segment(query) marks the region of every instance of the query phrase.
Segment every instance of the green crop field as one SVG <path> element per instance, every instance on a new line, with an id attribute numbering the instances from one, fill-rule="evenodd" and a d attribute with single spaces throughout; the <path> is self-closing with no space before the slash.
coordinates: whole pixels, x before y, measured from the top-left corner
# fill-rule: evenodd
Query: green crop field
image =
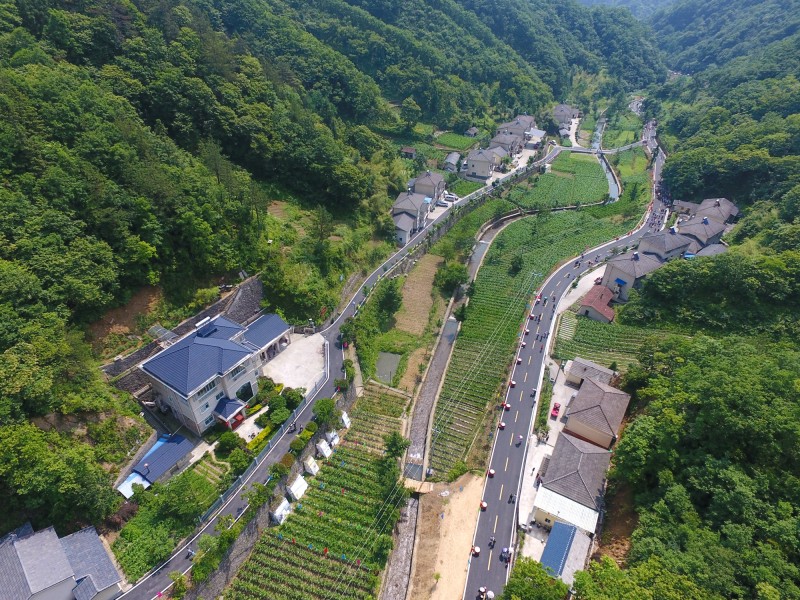
<path id="1" fill-rule="evenodd" d="M 519 186 L 512 191 L 510 199 L 517 204 L 525 208 L 552 208 L 580 203 L 585 204 L 604 200 L 608 194 L 608 184 L 605 174 L 596 157 L 586 154 L 562 152 L 552 164 L 552 172 L 528 179 L 526 184 Z"/>
<path id="2" fill-rule="evenodd" d="M 463 460 L 476 435 L 489 405 L 498 402 L 505 376 L 520 337 L 523 320 L 532 294 L 547 275 L 558 263 L 626 231 L 631 224 L 623 219 L 596 218 L 586 211 L 572 211 L 537 217 L 532 217 L 511 223 L 494 241 L 478 274 L 473 295 L 443 383 L 434 418 L 430 465 L 439 477 L 443 477 L 458 461 Z M 523 267 L 517 275 L 510 274 L 511 260 L 518 255 L 523 257 Z"/>
<path id="3" fill-rule="evenodd" d="M 236 576 L 226 595 L 230 600 L 322 600 L 365 600 L 374 596 L 378 582 L 377 574 L 384 566 L 392 528 L 398 517 L 397 506 L 406 497 L 397 492 L 385 503 L 381 488 L 378 463 L 383 454 L 383 435 L 400 430 L 400 418 L 407 406 L 409 398 L 374 385 L 369 385 L 351 412 L 351 427 L 331 458 L 325 461 L 316 477 L 306 476 L 310 488 L 281 526 L 266 531 Z"/>
<path id="4" fill-rule="evenodd" d="M 626 110 L 621 114 L 612 118 L 607 125 L 603 134 L 602 147 L 610 149 L 620 147 L 631 143 L 639 139 L 643 124 L 642 120 L 632 112 Z"/>
<path id="5" fill-rule="evenodd" d="M 607 367 L 616 361 L 618 370 L 625 371 L 629 365 L 638 363 L 637 354 L 646 339 L 651 337 L 662 338 L 675 334 L 674 332 L 650 328 L 622 325 L 615 322 L 605 324 L 577 314 L 573 309 L 563 312 L 559 325 L 553 357 L 564 360 L 574 359 L 577 355 Z"/>
<path id="6" fill-rule="evenodd" d="M 448 190 L 460 197 L 463 197 L 485 186 L 485 184 L 478 182 L 468 181 L 460 178 L 456 183 L 451 186 L 448 186 Z"/>
<path id="7" fill-rule="evenodd" d="M 467 150 L 477 144 L 478 138 L 469 137 L 451 132 L 446 132 L 435 138 L 438 144 L 446 147 L 461 151 Z"/>

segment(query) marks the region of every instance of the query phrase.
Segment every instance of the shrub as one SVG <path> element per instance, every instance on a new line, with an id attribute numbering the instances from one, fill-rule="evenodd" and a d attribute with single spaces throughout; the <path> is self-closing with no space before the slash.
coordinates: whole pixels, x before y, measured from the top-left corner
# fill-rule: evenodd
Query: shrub
<path id="1" fill-rule="evenodd" d="M 286 408 L 281 408 L 272 412 L 270 419 L 275 426 L 279 426 L 287 420 L 291 415 L 290 411 Z"/>
<path id="2" fill-rule="evenodd" d="M 303 450 L 308 440 L 304 440 L 300 437 L 296 437 L 290 444 L 290 449 L 294 452 L 298 453 Z"/>
<path id="3" fill-rule="evenodd" d="M 314 404 L 313 411 L 320 423 L 327 424 L 335 424 L 339 418 L 341 412 L 336 409 L 334 400 L 328 398 L 321 398 Z"/>
<path id="4" fill-rule="evenodd" d="M 236 448 L 229 454 L 228 461 L 234 475 L 239 475 L 247 469 L 251 461 L 250 457 L 240 448 Z"/>
<path id="5" fill-rule="evenodd" d="M 228 456 L 234 449 L 241 448 L 244 444 L 244 440 L 237 434 L 231 431 L 225 431 L 220 437 L 217 443 L 216 451 L 217 455 Z"/>
<path id="6" fill-rule="evenodd" d="M 437 271 L 434 278 L 434 284 L 442 293 L 446 297 L 451 296 L 459 285 L 466 283 L 469 279 L 468 272 L 466 266 L 457 262 L 451 262 L 440 267 Z"/>
<path id="7" fill-rule="evenodd" d="M 454 481 L 467 472 L 467 464 L 463 461 L 459 461 L 447 472 L 447 480 L 450 482 Z"/>
<path id="8" fill-rule="evenodd" d="M 282 397 L 285 398 L 286 406 L 290 411 L 296 409 L 304 399 L 305 389 L 303 388 L 290 388 L 284 388 Z"/>
<path id="9" fill-rule="evenodd" d="M 337 378 L 335 379 L 334 380 L 334 386 L 341 391 L 344 391 L 348 389 L 349 385 L 349 381 L 345 378 Z"/>
<path id="10" fill-rule="evenodd" d="M 274 479 L 280 479 L 286 476 L 290 472 L 290 468 L 279 462 L 274 464 L 270 468 L 270 473 Z"/>
<path id="11" fill-rule="evenodd" d="M 312 431 L 305 430 L 299 434 L 298 438 L 302 440 L 304 442 L 303 446 L 308 443 L 313 435 L 314 435 Z"/>
<path id="12" fill-rule="evenodd" d="M 316 422 L 312 421 L 305 426 L 305 430 L 311 432 L 312 434 L 317 432 L 316 431 L 318 430 L 318 426 Z"/>
<path id="13" fill-rule="evenodd" d="M 255 424 L 264 429 L 271 427 L 271 419 L 272 413 L 266 412 L 257 417 L 255 420 Z"/>
<path id="14" fill-rule="evenodd" d="M 295 461 L 295 456 L 290 453 L 286 453 L 281 459 L 278 463 L 289 469 L 294 465 Z"/>
<path id="15" fill-rule="evenodd" d="M 251 453 L 256 454 L 260 453 L 266 445 L 270 438 L 274 430 L 272 424 L 268 422 L 261 432 L 252 440 L 247 444 L 247 448 Z"/>

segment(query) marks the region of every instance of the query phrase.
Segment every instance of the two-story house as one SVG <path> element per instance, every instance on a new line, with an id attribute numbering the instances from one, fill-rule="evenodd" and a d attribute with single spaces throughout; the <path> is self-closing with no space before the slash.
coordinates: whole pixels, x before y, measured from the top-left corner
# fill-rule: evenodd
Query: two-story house
<path id="1" fill-rule="evenodd" d="M 429 170 L 414 179 L 411 186 L 414 193 L 423 195 L 432 199 L 430 207 L 431 209 L 435 206 L 436 202 L 442 199 L 444 195 L 446 187 L 445 178 L 440 174 Z"/>
<path id="2" fill-rule="evenodd" d="M 664 231 L 654 232 L 643 235 L 639 242 L 638 251 L 643 254 L 651 254 L 663 261 L 668 261 L 676 258 L 680 258 L 692 243 L 691 239 L 678 233 L 674 227 L 671 227 Z"/>
<path id="3" fill-rule="evenodd" d="M 200 320 L 194 331 L 168 346 L 141 364 L 140 368 L 150 380 L 156 404 L 171 411 L 177 420 L 199 435 L 218 422 L 234 430 L 243 420 L 243 413 L 247 401 L 258 392 L 257 378 L 262 375 L 263 366 L 290 343 L 290 327 L 278 315 L 268 314 L 260 317 L 246 327 L 222 316 Z"/>
<path id="4" fill-rule="evenodd" d="M 111 600 L 120 596 L 122 579 L 94 527 L 87 527 L 60 539 L 52 526 L 35 532 L 29 522 L 0 539 L 0 597 L 9 600 Z"/>
<path id="5" fill-rule="evenodd" d="M 408 192 L 401 193 L 394 202 L 392 209 L 392 216 L 395 226 L 395 232 L 398 243 L 402 246 L 408 243 L 414 233 L 425 226 L 428 213 L 432 204 L 432 198 L 424 194 L 416 193 L 409 187 Z"/>
<path id="6" fill-rule="evenodd" d="M 504 131 L 495 136 L 491 141 L 491 146 L 495 146 L 503 148 L 508 154 L 513 156 L 521 152 L 524 145 L 524 141 L 523 137 L 506 131 Z"/>
<path id="7" fill-rule="evenodd" d="M 517 136 L 524 139 L 528 138 L 531 130 L 535 129 L 536 125 L 534 117 L 527 115 L 517 115 L 514 119 L 509 122 L 500 124 L 497 129 L 497 134 L 506 133 Z"/>

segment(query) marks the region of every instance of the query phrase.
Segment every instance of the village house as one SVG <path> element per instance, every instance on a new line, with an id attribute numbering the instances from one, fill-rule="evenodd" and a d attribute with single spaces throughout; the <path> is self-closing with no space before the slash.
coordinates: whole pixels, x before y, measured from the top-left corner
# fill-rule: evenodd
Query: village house
<path id="1" fill-rule="evenodd" d="M 546 528 L 550 528 L 557 522 L 570 524 L 591 535 L 595 533 L 603 504 L 606 472 L 610 463 L 611 453 L 607 450 L 562 431 L 558 437 L 545 472 L 537 477 L 538 489 L 536 493 L 532 515 L 533 520 Z"/>
<path id="2" fill-rule="evenodd" d="M 458 164 L 461 159 L 461 155 L 457 152 L 451 152 L 446 156 L 444 160 L 443 165 L 444 170 L 448 172 L 455 173 L 458 171 Z"/>
<path id="3" fill-rule="evenodd" d="M 420 175 L 413 180 L 409 182 L 409 186 L 414 193 L 423 195 L 432 201 L 429 206 L 429 209 L 432 209 L 436 202 L 442 199 L 445 192 L 446 184 L 444 178 L 441 174 L 428 170 L 427 172 Z"/>
<path id="4" fill-rule="evenodd" d="M 574 360 L 567 361 L 565 367 L 566 381 L 574 385 L 579 386 L 587 379 L 591 379 L 609 385 L 615 375 L 614 371 L 586 359 L 577 356 Z"/>
<path id="5" fill-rule="evenodd" d="M 524 140 L 528 138 L 530 134 L 529 133 L 536 125 L 534 117 L 527 115 L 517 115 L 512 121 L 498 125 L 497 134 L 506 133 L 516 136 Z"/>
<path id="6" fill-rule="evenodd" d="M 739 209 L 729 200 L 725 198 L 711 198 L 702 201 L 695 213 L 695 217 L 706 217 L 712 220 L 720 222 L 725 224 L 732 223 L 739 217 Z"/>
<path id="7" fill-rule="evenodd" d="M 401 157 L 411 159 L 413 160 L 416 159 L 416 154 L 417 152 L 415 148 L 407 146 L 400 148 L 400 153 Z"/>
<path id="8" fill-rule="evenodd" d="M 613 291 L 616 300 L 624 301 L 628 300 L 630 289 L 639 288 L 646 275 L 658 269 L 662 264 L 660 260 L 654 256 L 637 252 L 628 252 L 612 258 L 608 260 L 601 284 Z"/>
<path id="9" fill-rule="evenodd" d="M 260 317 L 246 327 L 220 315 L 213 318 L 206 318 L 197 323 L 195 331 L 172 343 L 141 364 L 140 368 L 150 381 L 156 404 L 162 410 L 170 410 L 175 418 L 198 436 L 218 422 L 234 430 L 244 419 L 243 414 L 247 401 L 257 393 L 263 366 L 289 344 L 291 328 L 278 315 L 268 314 Z"/>
<path id="10" fill-rule="evenodd" d="M 0 539 L 0 597 L 15 600 L 110 600 L 119 596 L 121 592 L 121 577 L 94 527 L 87 527 L 60 539 L 52 526 L 35 533 L 30 523 L 26 524 Z"/>
<path id="11" fill-rule="evenodd" d="M 647 254 L 652 255 L 665 262 L 673 259 L 682 257 L 684 252 L 688 249 L 692 242 L 691 239 L 678 233 L 674 227 L 670 227 L 669 229 L 658 232 L 645 234 L 639 241 L 638 250 L 641 254 Z"/>
<path id="12" fill-rule="evenodd" d="M 396 239 L 401 246 L 406 245 L 414 233 L 424 228 L 431 205 L 431 197 L 415 192 L 410 188 L 405 192 L 400 194 L 394 202 L 392 210 L 392 217 L 395 224 Z"/>
<path id="13" fill-rule="evenodd" d="M 489 178 L 494 171 L 496 164 L 496 154 L 488 149 L 477 149 L 470 152 L 466 159 L 467 167 L 465 174 L 470 177 L 485 179 Z"/>
<path id="14" fill-rule="evenodd" d="M 479 135 L 480 131 L 477 127 L 473 126 L 466 130 L 464 134 L 465 136 L 473 138 Z"/>
<path id="15" fill-rule="evenodd" d="M 573 119 L 580 117 L 580 112 L 578 109 L 566 104 L 557 104 L 553 110 L 553 115 L 556 122 L 560 125 L 565 125 L 568 127 Z"/>
<path id="16" fill-rule="evenodd" d="M 190 440 L 178 434 L 169 435 L 163 434 L 133 468 L 131 473 L 116 489 L 127 499 L 131 498 L 134 494 L 133 484 L 138 484 L 147 489 L 157 482 L 164 482 L 188 466 L 195 445 Z"/>
<path id="17" fill-rule="evenodd" d="M 690 254 L 695 254 L 704 247 L 713 244 L 719 243 L 726 228 L 724 223 L 704 217 L 695 216 L 688 218 L 688 220 L 680 220 L 677 224 L 679 233 L 683 236 L 690 238 L 696 243 L 690 245 L 686 252 Z"/>
<path id="18" fill-rule="evenodd" d="M 597 445 L 608 450 L 616 442 L 621 424 L 631 398 L 628 394 L 606 384 L 592 379 L 584 379 L 576 396 L 570 402 L 566 413 L 567 419 L 564 430 L 577 437 Z"/>
<path id="19" fill-rule="evenodd" d="M 595 285 L 585 294 L 580 303 L 579 314 L 600 322 L 609 323 L 615 318 L 615 312 L 609 305 L 613 299 L 613 292 L 607 287 L 600 285 Z"/>
<path id="20" fill-rule="evenodd" d="M 501 147 L 510 155 L 515 155 L 520 153 L 523 147 L 524 143 L 523 137 L 507 132 L 502 132 L 495 136 L 491 141 L 491 146 Z"/>

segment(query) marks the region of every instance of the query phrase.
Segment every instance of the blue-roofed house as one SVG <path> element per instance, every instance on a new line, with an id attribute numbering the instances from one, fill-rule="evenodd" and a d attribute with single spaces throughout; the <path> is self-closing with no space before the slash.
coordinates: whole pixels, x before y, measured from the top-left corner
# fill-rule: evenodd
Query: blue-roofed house
<path id="1" fill-rule="evenodd" d="M 120 595 L 122 580 L 94 527 L 89 527 L 60 539 L 51 526 L 35 533 L 29 523 L 0 539 L 0 597 L 16 600 L 40 599 L 45 600 L 110 600 Z"/>
<path id="2" fill-rule="evenodd" d="M 178 421 L 200 435 L 217 421 L 234 430 L 244 419 L 243 413 L 247 401 L 258 392 L 257 381 L 265 365 L 289 344 L 291 327 L 277 315 L 269 314 L 260 317 L 245 327 L 223 316 L 203 319 L 196 326 L 195 331 L 172 343 L 140 365 L 141 370 L 149 377 L 157 405 L 170 410 Z"/>
<path id="3" fill-rule="evenodd" d="M 549 534 L 540 562 L 547 572 L 553 577 L 562 579 L 565 583 L 572 585 L 575 571 L 584 570 L 592 540 L 584 533 L 573 525 L 560 522 L 555 522 Z"/>

